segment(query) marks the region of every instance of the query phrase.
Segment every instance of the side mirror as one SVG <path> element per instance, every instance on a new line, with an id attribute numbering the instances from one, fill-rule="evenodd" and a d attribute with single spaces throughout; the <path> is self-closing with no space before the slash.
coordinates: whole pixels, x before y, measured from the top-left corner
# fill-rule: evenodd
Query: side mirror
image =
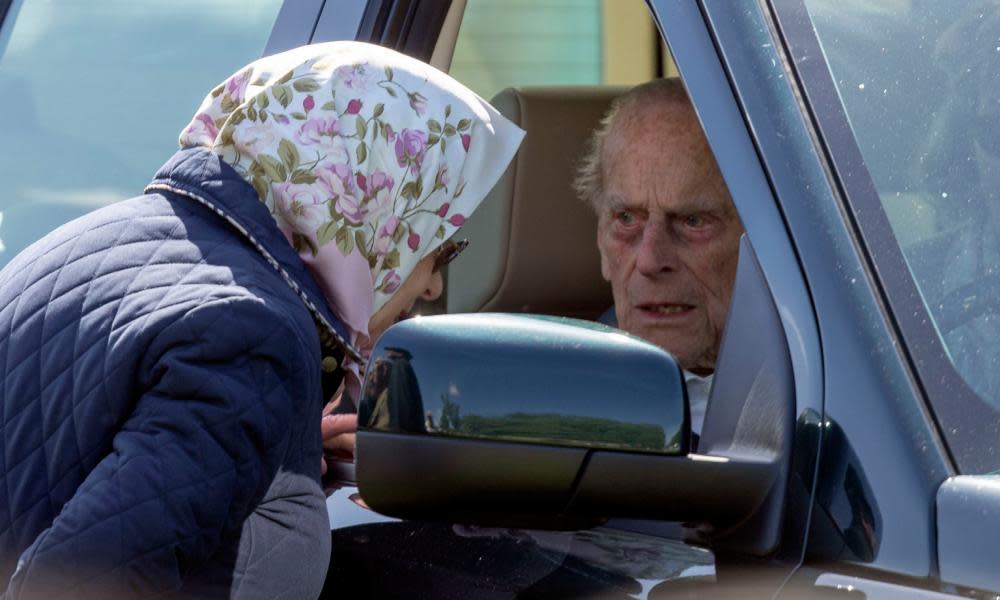
<path id="1" fill-rule="evenodd" d="M 745 520 L 766 497 L 778 472 L 771 461 L 689 454 L 690 423 L 683 375 L 674 358 L 656 346 L 604 326 L 569 319 L 492 314 L 422 317 L 397 324 L 383 335 L 373 352 L 360 402 L 356 461 L 359 492 L 371 508 L 396 517 L 514 527 L 561 529 L 595 525 L 610 517 L 650 518 L 729 525 Z"/>

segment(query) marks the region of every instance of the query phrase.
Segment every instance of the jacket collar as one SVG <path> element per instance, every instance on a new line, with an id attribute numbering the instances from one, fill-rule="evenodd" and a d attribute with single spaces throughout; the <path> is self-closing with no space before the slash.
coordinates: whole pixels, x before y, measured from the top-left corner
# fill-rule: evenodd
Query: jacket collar
<path id="1" fill-rule="evenodd" d="M 357 349 L 350 345 L 346 326 L 330 309 L 312 275 L 277 226 L 266 205 L 258 200 L 255 190 L 229 165 L 212 152 L 203 148 L 191 148 L 178 151 L 156 174 L 153 180 L 145 189 L 146 193 L 167 191 L 189 198 L 209 208 L 241 233 L 268 261 L 276 269 L 309 309 L 317 321 L 348 355 L 363 365 L 363 360 Z"/>

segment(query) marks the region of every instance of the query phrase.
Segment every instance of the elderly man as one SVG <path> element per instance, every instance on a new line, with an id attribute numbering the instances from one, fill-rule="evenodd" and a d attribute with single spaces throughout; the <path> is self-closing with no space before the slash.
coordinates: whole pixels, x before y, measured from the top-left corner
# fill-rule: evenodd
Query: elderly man
<path id="1" fill-rule="evenodd" d="M 636 87 L 617 100 L 594 135 L 592 147 L 576 182 L 579 193 L 592 205 L 599 218 L 598 239 L 603 277 L 611 283 L 618 327 L 667 349 L 685 370 L 694 432 L 700 433 L 713 372 L 730 301 L 737 263 L 741 224 L 692 107 L 679 80 L 658 79 Z"/>

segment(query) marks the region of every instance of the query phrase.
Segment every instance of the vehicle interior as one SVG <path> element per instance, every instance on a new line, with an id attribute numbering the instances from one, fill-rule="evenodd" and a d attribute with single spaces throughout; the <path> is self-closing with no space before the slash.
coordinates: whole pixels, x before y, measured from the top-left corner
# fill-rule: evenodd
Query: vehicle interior
<path id="1" fill-rule="evenodd" d="M 455 261 L 449 269 L 446 298 L 447 312 L 518 312 L 547 314 L 593 320 L 613 304 L 610 288 L 601 276 L 596 239 L 597 219 L 591 208 L 578 198 L 571 182 L 591 134 L 612 101 L 624 88 L 616 86 L 531 87 L 508 88 L 492 99 L 498 110 L 528 132 L 514 161 L 482 206 L 468 219 L 462 234 L 472 240 L 465 260 Z"/>
<path id="2" fill-rule="evenodd" d="M 460 234 L 472 241 L 464 258 L 449 265 L 441 309 L 449 313 L 480 312 L 531 313 L 605 321 L 614 308 L 610 285 L 601 277 L 596 214 L 577 195 L 572 184 L 593 133 L 615 98 L 633 85 L 657 77 L 680 77 L 654 26 L 645 2 L 601 2 L 601 37 L 604 65 L 601 83 L 590 85 L 513 84 L 492 95 L 491 104 L 527 132 L 515 160 L 478 210 L 467 221 Z M 744 418 L 752 413 L 772 415 L 779 424 L 772 438 L 760 443 L 777 451 L 771 456 L 783 470 L 788 468 L 789 440 L 794 401 L 786 345 L 765 283 L 755 270 L 752 246 L 745 239 L 741 249 L 741 262 L 706 421 L 706 435 L 700 451 L 726 453 L 736 442 L 744 443 L 770 429 L 763 423 Z M 454 2 L 433 55 L 440 68 L 451 67 L 451 74 L 464 81 L 463 74 L 477 75 L 461 63 L 473 44 L 455 29 L 455 12 L 463 9 L 468 37 L 478 33 L 476 9 L 484 10 L 482 1 Z M 778 544 L 771 514 L 770 539 L 762 540 L 753 526 L 731 536 L 731 545 L 754 555 L 768 552 Z M 760 393 L 762 380 L 772 384 L 771 395 Z M 629 71 L 615 74 L 616 61 L 629 65 Z M 635 67 L 645 56 L 645 70 Z"/>
<path id="3" fill-rule="evenodd" d="M 659 76 L 677 77 L 676 70 L 655 29 L 644 1 L 632 0 L 624 2 L 595 2 L 593 16 L 601 26 L 578 35 L 598 36 L 603 63 L 598 83 L 559 85 L 564 76 L 543 65 L 533 74 L 530 58 L 515 53 L 509 60 L 525 60 L 520 66 L 498 65 L 496 78 L 478 90 L 500 88 L 487 97 L 497 109 L 527 132 L 516 158 L 487 199 L 465 224 L 461 234 L 472 242 L 463 258 L 447 268 L 444 297 L 429 310 L 456 312 L 511 312 L 543 314 L 595 320 L 613 305 L 610 286 L 602 279 L 596 241 L 597 216 L 575 193 L 572 183 L 593 132 L 615 98 L 633 85 Z M 475 75 L 476 60 L 493 48 L 479 21 L 495 17 L 485 2 L 460 0 L 452 3 L 430 62 L 471 86 L 465 75 Z M 558 3 L 537 3 L 523 6 L 543 15 L 546 8 L 558 11 Z M 549 54 L 561 51 L 552 40 Z"/>
<path id="4" fill-rule="evenodd" d="M 422 310 L 429 313 L 496 312 L 541 314 L 595 320 L 613 306 L 610 285 L 602 279 L 596 241 L 597 219 L 590 207 L 578 198 L 572 183 L 592 133 L 615 98 L 633 85 L 655 78 L 679 76 L 642 0 L 597 2 L 600 26 L 604 71 L 595 83 L 564 82 L 558 77 L 533 74 L 529 63 L 520 71 L 504 63 L 496 71 L 515 74 L 475 89 L 483 67 L 477 63 L 476 42 L 481 43 L 484 57 L 493 54 L 499 33 L 482 41 L 463 37 L 477 34 L 477 21 L 499 19 L 482 0 L 453 1 L 431 61 L 488 98 L 499 111 L 528 132 L 515 159 L 483 204 L 466 222 L 459 235 L 471 241 L 465 255 L 448 266 L 443 298 Z M 784 478 L 788 473 L 794 403 L 790 365 L 781 325 L 748 243 L 744 241 L 735 297 L 746 299 L 737 315 L 731 312 L 718 369 L 718 391 L 713 391 L 702 449 L 724 456 L 739 445 L 759 442 Z M 778 490 L 752 520 L 725 535 L 727 549 L 764 556 L 777 547 L 783 492 Z M 636 521 L 618 523 L 617 527 L 674 539 L 683 537 L 679 526 L 664 522 Z M 760 344 L 772 352 L 759 352 Z"/>

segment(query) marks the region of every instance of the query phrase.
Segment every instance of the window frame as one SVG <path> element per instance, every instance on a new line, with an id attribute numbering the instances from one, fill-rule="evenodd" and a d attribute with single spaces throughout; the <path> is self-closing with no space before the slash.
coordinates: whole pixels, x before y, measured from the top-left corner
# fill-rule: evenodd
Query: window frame
<path id="1" fill-rule="evenodd" d="M 324 0 L 284 0 L 262 55 L 266 56 L 304 45 L 323 42 L 356 39 L 364 13 L 368 8 L 369 0 L 336 0 L 336 2 Z"/>
<path id="2" fill-rule="evenodd" d="M 307 43 L 319 43 L 328 41 L 353 40 L 357 38 L 364 14 L 370 4 L 369 0 L 324 0 L 324 4 L 315 24 L 314 29 Z"/>
<path id="3" fill-rule="evenodd" d="M 820 415 L 824 412 L 824 382 L 823 359 L 817 316 L 806 279 L 777 195 L 762 160 L 741 106 L 737 90 L 727 74 L 723 56 L 715 40 L 714 23 L 701 2 L 677 2 L 673 0 L 648 0 L 662 37 L 668 46 L 760 265 L 780 315 L 793 368 L 796 418 L 791 477 L 796 478 L 795 486 L 790 484 L 784 507 L 785 516 L 782 541 L 776 559 L 792 570 L 801 562 L 805 549 L 810 520 L 809 501 L 792 495 L 800 493 L 807 497 L 814 496 L 821 435 Z M 734 8 L 728 0 L 724 0 L 722 11 Z"/>
<path id="4" fill-rule="evenodd" d="M 835 565 L 838 571 L 862 570 L 878 577 L 902 577 L 921 582 L 933 577 L 936 569 L 936 532 L 932 517 L 936 490 L 954 471 L 887 312 L 868 265 L 857 246 L 805 101 L 789 69 L 792 56 L 786 53 L 765 0 L 735 5 L 728 0 L 700 0 L 726 73 L 772 188 L 808 289 L 817 321 L 814 328 L 787 334 L 816 336 L 821 349 L 817 362 L 811 365 L 818 373 L 822 403 L 820 461 L 816 463 L 815 487 L 808 505 L 808 524 L 795 524 L 808 534 L 801 563 Z M 880 524 L 873 523 L 875 545 L 854 558 L 839 551 L 852 523 L 866 522 L 865 511 L 852 508 L 856 503 L 879 507 Z M 862 495 L 841 476 L 849 464 L 871 486 Z M 762 209 L 733 196 L 739 210 L 753 213 Z M 784 312 L 788 297 L 774 288 L 775 301 Z M 747 225 L 750 238 L 756 245 L 761 237 Z M 811 399 L 798 397 L 800 405 Z M 850 504 L 850 513 L 839 512 Z"/>
<path id="5" fill-rule="evenodd" d="M 284 0 L 276 18 L 262 55 L 265 56 L 310 43 L 312 37 L 326 0 Z"/>
<path id="6" fill-rule="evenodd" d="M 439 36 L 451 6 L 452 0 L 368 0 L 355 35 L 355 39 L 391 48 L 425 62 L 430 62 Z"/>
<path id="7" fill-rule="evenodd" d="M 794 363 L 797 419 L 790 488 L 786 497 L 783 554 L 801 550 L 797 564 L 837 564 L 838 570 L 856 568 L 881 576 L 933 578 L 935 567 L 934 493 L 954 470 L 887 315 L 867 265 L 857 248 L 803 100 L 787 67 L 788 60 L 765 1 L 733 4 L 730 0 L 651 0 L 683 79 L 779 309 Z M 838 455 L 855 452 L 883 517 L 871 557 L 853 560 L 832 551 L 842 542 L 842 524 L 830 522 L 831 511 L 852 492 L 836 478 Z M 838 426 L 843 432 L 839 441 L 828 433 Z"/>

